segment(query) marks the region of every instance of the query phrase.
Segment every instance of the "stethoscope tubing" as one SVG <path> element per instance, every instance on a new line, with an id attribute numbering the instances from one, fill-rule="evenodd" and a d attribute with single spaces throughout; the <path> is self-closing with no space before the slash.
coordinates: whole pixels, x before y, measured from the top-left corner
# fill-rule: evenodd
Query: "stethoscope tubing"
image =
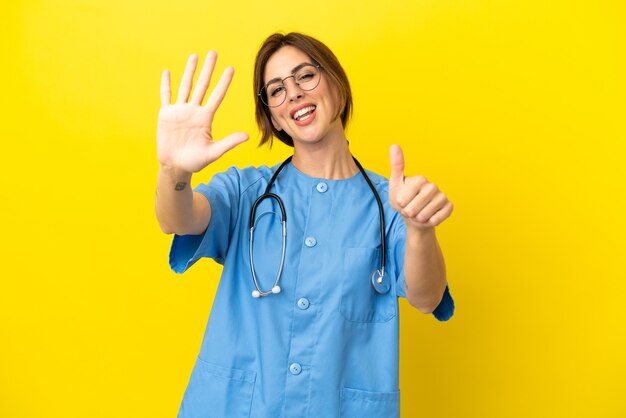
<path id="1" fill-rule="evenodd" d="M 259 286 L 254 267 L 253 256 L 253 247 L 254 227 L 252 226 L 250 230 L 250 254 L 249 252 L 251 266 L 251 270 L 256 289 L 252 293 L 253 297 L 267 296 L 267 295 L 275 293 L 280 293 L 281 288 L 277 285 L 281 276 L 284 264 L 285 255 L 286 251 L 286 218 L 285 216 L 281 222 L 282 226 L 282 248 L 281 259 L 278 272 L 273 286 L 271 290 L 267 291 L 261 291 Z M 270 197 L 269 195 L 264 197 Z M 279 203 L 282 205 L 282 202 Z"/>
<path id="2" fill-rule="evenodd" d="M 358 160 L 353 156 L 353 159 L 372 191 L 378 206 L 379 210 L 380 229 L 381 243 L 381 263 L 380 276 L 381 280 L 384 275 L 386 263 L 386 250 L 385 233 L 385 229 L 384 212 L 381 199 L 370 179 L 366 174 L 364 169 Z"/>
<path id="3" fill-rule="evenodd" d="M 287 164 L 291 161 L 293 156 L 289 156 L 278 168 L 270 179 L 263 194 L 259 196 L 252 206 L 249 219 L 250 229 L 250 239 L 249 254 L 251 271 L 255 287 L 252 296 L 256 298 L 267 295 L 280 293 L 281 289 L 278 284 L 283 271 L 286 248 L 287 233 L 286 226 L 287 217 L 285 208 L 281 198 L 276 194 L 269 192 L 278 175 Z M 265 291 L 261 291 L 254 266 L 253 253 L 253 245 L 256 211 L 259 204 L 266 199 L 270 199 L 276 201 L 280 207 L 282 228 L 282 248 L 280 265 L 272 289 Z M 381 252 L 381 267 L 373 273 L 371 279 L 374 289 L 379 293 L 387 293 L 390 288 L 390 283 L 382 281 L 385 274 L 386 256 L 385 228 L 384 213 L 381 199 L 369 177 L 362 166 L 357 159 L 353 156 L 354 161 L 373 193 L 379 209 Z"/>

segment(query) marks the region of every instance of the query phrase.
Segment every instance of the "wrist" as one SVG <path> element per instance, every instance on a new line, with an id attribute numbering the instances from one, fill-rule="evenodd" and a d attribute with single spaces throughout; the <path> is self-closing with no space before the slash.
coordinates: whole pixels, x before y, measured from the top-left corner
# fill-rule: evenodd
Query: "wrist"
<path id="1" fill-rule="evenodd" d="M 418 240 L 426 240 L 431 239 L 436 237 L 435 227 L 431 227 L 417 226 L 414 221 L 405 220 L 407 235 L 407 237 L 411 237 Z"/>
<path id="2" fill-rule="evenodd" d="M 191 178 L 193 173 L 186 171 L 168 164 L 160 163 L 159 168 L 160 173 L 161 173 L 174 182 L 188 182 Z"/>

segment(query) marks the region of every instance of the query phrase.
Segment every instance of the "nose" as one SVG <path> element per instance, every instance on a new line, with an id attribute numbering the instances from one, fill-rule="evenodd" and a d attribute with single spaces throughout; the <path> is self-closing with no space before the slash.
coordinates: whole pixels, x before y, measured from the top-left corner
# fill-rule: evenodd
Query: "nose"
<path id="1" fill-rule="evenodd" d="M 303 91 L 295 80 L 295 77 L 292 76 L 288 78 L 292 79 L 291 80 L 291 84 L 287 89 L 286 87 L 287 93 L 287 95 L 290 101 L 293 101 L 298 99 L 302 97 L 303 93 Z M 287 81 L 285 80 L 282 82 L 284 83 Z"/>

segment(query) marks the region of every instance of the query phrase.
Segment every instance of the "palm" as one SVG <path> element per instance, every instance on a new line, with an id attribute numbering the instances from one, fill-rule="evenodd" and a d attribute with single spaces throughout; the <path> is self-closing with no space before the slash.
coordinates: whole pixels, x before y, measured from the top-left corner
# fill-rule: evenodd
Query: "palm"
<path id="1" fill-rule="evenodd" d="M 225 152 L 247 139 L 247 135 L 240 133 L 235 133 L 219 141 L 213 141 L 211 128 L 214 116 L 226 92 L 232 76 L 232 69 L 227 69 L 210 95 L 206 105 L 202 105 L 210 80 L 216 58 L 215 53 L 210 52 L 200 75 L 192 97 L 190 98 L 192 80 L 198 58 L 192 55 L 189 60 L 181 84 L 176 103 L 170 104 L 170 89 L 169 72 L 164 72 L 161 85 L 161 96 L 162 106 L 159 113 L 157 131 L 157 153 L 160 163 L 191 173 L 198 172 L 217 159 Z"/>
<path id="2" fill-rule="evenodd" d="M 157 131 L 157 154 L 160 161 L 182 169 L 188 172 L 197 172 L 216 159 L 211 153 L 213 142 L 211 134 L 211 120 L 206 114 L 202 107 L 188 104 L 165 107 L 160 110 Z"/>

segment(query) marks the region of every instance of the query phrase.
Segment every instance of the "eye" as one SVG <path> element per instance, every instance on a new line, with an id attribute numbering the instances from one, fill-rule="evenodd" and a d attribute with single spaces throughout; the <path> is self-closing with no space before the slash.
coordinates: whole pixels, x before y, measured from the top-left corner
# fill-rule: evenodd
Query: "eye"
<path id="1" fill-rule="evenodd" d="M 285 88 L 284 85 L 280 84 L 274 84 L 270 86 L 269 85 L 267 90 L 270 96 L 272 97 L 276 97 L 280 95 L 284 92 Z"/>
<path id="2" fill-rule="evenodd" d="M 305 82 L 311 80 L 314 76 L 314 74 L 312 72 L 308 71 L 301 73 L 298 74 L 297 79 L 298 82 Z"/>

